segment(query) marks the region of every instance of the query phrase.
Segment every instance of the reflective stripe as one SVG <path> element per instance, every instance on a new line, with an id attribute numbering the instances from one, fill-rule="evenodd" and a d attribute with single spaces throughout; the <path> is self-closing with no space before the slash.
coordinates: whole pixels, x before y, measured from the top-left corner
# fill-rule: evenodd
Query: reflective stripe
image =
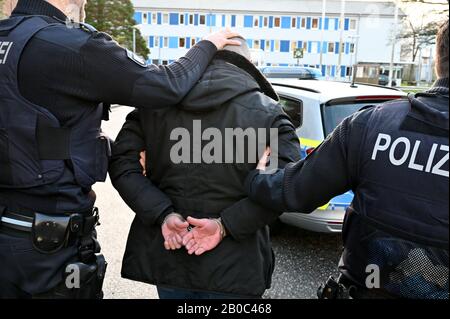
<path id="1" fill-rule="evenodd" d="M 316 148 L 317 147 L 322 143 L 321 141 L 309 139 L 303 138 L 299 138 L 300 142 L 301 145 L 304 146 Z"/>
<path id="2" fill-rule="evenodd" d="M 301 146 L 305 146 L 311 148 L 317 148 L 322 142 L 322 141 L 310 139 L 303 138 L 299 138 Z M 320 210 L 327 210 L 330 205 L 330 203 L 328 203 L 316 209 Z"/>
<path id="3" fill-rule="evenodd" d="M 32 228 L 32 223 L 18 220 L 9 218 L 7 217 L 2 217 L 1 220 L 2 222 L 13 225 L 29 228 Z"/>

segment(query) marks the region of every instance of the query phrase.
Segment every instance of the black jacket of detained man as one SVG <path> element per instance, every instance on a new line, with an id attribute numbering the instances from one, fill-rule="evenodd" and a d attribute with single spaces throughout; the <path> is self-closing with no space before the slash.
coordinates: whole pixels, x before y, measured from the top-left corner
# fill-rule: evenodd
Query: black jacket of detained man
<path id="1" fill-rule="evenodd" d="M 299 159 L 299 141 L 291 121 L 276 101 L 277 97 L 270 85 L 252 64 L 236 53 L 224 51 L 218 53 L 199 82 L 177 108 L 153 111 L 141 110 L 130 114 L 114 145 L 110 174 L 114 185 L 127 203 L 137 214 L 132 226 L 123 263 L 122 275 L 127 278 L 162 286 L 225 293 L 250 297 L 259 297 L 270 287 L 274 264 L 274 258 L 266 225 L 274 213 L 255 204 L 246 197 L 243 184 L 247 175 L 256 165 L 255 161 L 228 164 L 217 162 L 206 165 L 204 157 L 200 163 L 173 163 L 171 159 L 171 149 L 179 140 L 170 140 L 171 133 L 178 128 L 186 128 L 191 138 L 195 133 L 194 121 L 201 120 L 202 133 L 209 128 L 217 128 L 224 137 L 225 128 L 262 129 L 278 128 L 279 167 L 283 167 L 288 162 Z M 185 217 L 206 218 L 222 218 L 228 235 L 217 248 L 200 256 L 190 256 L 184 248 L 176 251 L 165 251 L 161 229 L 161 221 L 169 212 L 177 212 Z M 147 177 L 143 176 L 138 154 L 144 148 L 147 152 Z M 188 154 L 192 161 L 192 155 L 195 151 L 191 149 Z M 203 140 L 202 147 L 210 142 Z"/>

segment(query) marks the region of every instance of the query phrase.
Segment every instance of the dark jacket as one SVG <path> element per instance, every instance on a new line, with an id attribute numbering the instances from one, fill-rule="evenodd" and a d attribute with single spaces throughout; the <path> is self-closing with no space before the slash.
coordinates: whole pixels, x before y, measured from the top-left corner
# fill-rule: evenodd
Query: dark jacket
<path id="1" fill-rule="evenodd" d="M 18 74 L 18 83 L 21 94 L 29 101 L 44 108 L 54 116 L 63 128 L 70 129 L 80 124 L 89 113 L 101 103 L 129 105 L 135 107 L 148 107 L 151 100 L 158 105 L 170 106 L 179 102 L 199 79 L 217 50 L 210 41 L 201 41 L 189 51 L 187 55 L 169 66 L 142 66 L 132 59 L 130 54 L 107 34 L 99 32 L 89 32 L 84 28 L 67 28 L 65 14 L 44 0 L 20 0 L 11 16 L 16 17 L 42 16 L 47 22 L 55 25 L 44 29 L 34 35 L 27 45 L 20 59 Z M 75 178 L 71 161 L 66 161 L 64 172 L 56 182 L 37 187 L 14 189 L 7 187 L 0 187 L 0 204 L 6 206 L 13 211 L 31 214 L 36 211 L 55 214 L 91 211 L 96 199 L 95 194 L 90 187 L 82 187 Z"/>
<path id="2" fill-rule="evenodd" d="M 179 141 L 169 138 L 175 128 L 185 128 L 193 135 L 193 121 L 200 120 L 203 132 L 207 128 L 218 128 L 223 134 L 226 128 L 279 128 L 279 163 L 281 168 L 288 162 L 299 158 L 299 142 L 293 126 L 279 104 L 267 95 L 277 98 L 271 87 L 254 66 L 235 53 L 224 52 L 217 55 L 199 82 L 177 108 L 154 111 L 140 110 L 140 122 L 137 113 L 131 113 L 113 148 L 113 158 L 110 170 L 113 183 L 124 199 L 137 214 L 132 226 L 123 263 L 122 275 L 127 278 L 163 286 L 227 293 L 244 296 L 261 296 L 265 289 L 269 288 L 274 267 L 274 259 L 267 228 L 267 216 L 271 217 L 274 213 L 265 209 L 246 198 L 243 183 L 248 173 L 255 168 L 255 162 L 224 164 L 187 163 L 173 164 L 170 155 L 171 149 Z M 229 235 L 216 249 L 201 256 L 189 256 L 185 249 L 170 252 L 164 249 L 160 222 L 165 215 L 173 211 L 186 216 L 201 218 L 222 218 Z M 148 178 L 144 177 L 138 162 L 138 152 L 145 148 L 147 152 L 147 166 Z M 234 222 L 238 216 L 243 219 L 238 223 Z M 249 234 L 248 227 L 256 229 Z M 257 218 L 245 218 L 251 215 Z"/>
<path id="3" fill-rule="evenodd" d="M 449 165 L 448 156 L 449 120 L 448 79 L 440 79 L 430 91 L 405 100 L 394 101 L 360 111 L 344 120 L 324 142 L 303 161 L 291 164 L 272 175 L 262 175 L 255 171 L 247 179 L 247 190 L 251 198 L 267 207 L 281 211 L 295 211 L 307 213 L 324 204 L 332 198 L 349 190 L 353 190 L 355 197 L 346 214 L 343 231 L 344 251 L 339 269 L 345 276 L 363 287 L 369 274 L 366 270 L 367 265 L 377 265 L 380 270 L 380 287 L 391 295 L 413 298 L 448 298 L 449 196 Z M 273 193 L 274 189 L 283 191 Z"/>

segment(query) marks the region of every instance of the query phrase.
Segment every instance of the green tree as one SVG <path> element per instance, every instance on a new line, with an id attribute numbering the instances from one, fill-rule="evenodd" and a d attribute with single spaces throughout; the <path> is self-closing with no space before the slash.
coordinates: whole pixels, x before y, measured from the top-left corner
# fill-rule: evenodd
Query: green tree
<path id="1" fill-rule="evenodd" d="M 133 29 L 136 24 L 134 17 L 134 8 L 130 0 L 88 0 L 86 8 L 86 22 L 92 25 L 100 31 L 107 33 L 113 37 L 119 44 L 131 50 L 133 49 Z M 137 28 L 135 32 L 136 44 L 136 52 L 147 59 L 150 52 L 147 46 L 147 43 Z"/>

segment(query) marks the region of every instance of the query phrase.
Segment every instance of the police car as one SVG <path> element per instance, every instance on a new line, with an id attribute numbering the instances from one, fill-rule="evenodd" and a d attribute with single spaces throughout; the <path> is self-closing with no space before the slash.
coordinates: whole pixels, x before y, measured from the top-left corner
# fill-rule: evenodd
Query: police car
<path id="1" fill-rule="evenodd" d="M 286 112 L 291 118 L 297 130 L 301 145 L 301 157 L 304 158 L 316 148 L 335 128 L 342 120 L 367 105 L 374 105 L 392 100 L 406 97 L 405 93 L 396 89 L 364 84 L 353 84 L 340 82 L 309 80 L 287 79 L 270 79 L 275 90 L 280 95 L 280 102 Z M 280 218 L 282 222 L 312 231 L 330 233 L 341 232 L 346 208 L 350 205 L 353 198 L 352 192 L 348 192 L 332 199 L 329 203 L 310 214 L 293 213 L 283 214 Z"/>

